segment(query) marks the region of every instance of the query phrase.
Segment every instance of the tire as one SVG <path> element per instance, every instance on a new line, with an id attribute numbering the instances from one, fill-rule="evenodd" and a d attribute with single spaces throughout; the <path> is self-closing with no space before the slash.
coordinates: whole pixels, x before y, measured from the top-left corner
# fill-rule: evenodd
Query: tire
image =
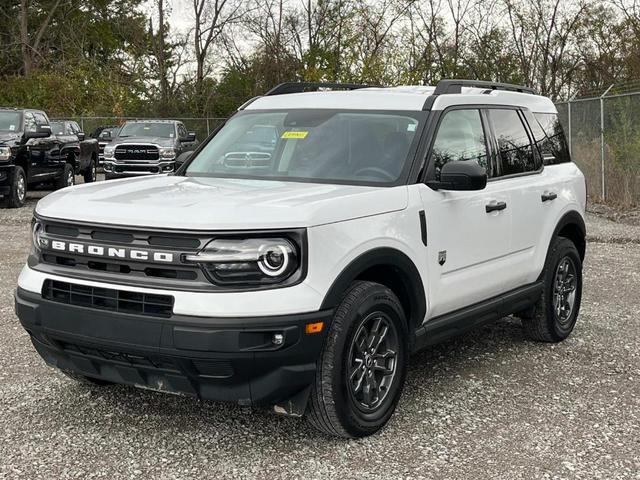
<path id="1" fill-rule="evenodd" d="M 92 183 L 96 181 L 97 175 L 97 166 L 96 161 L 93 157 L 90 161 L 89 165 L 83 173 L 84 183 Z"/>
<path id="2" fill-rule="evenodd" d="M 105 380 L 89 377 L 67 370 L 63 370 L 59 370 L 66 376 L 71 379 L 75 381 L 86 385 L 97 386 L 105 386 L 112 385 L 112 383 Z"/>
<path id="3" fill-rule="evenodd" d="M 75 184 L 75 175 L 74 168 L 68 163 L 66 163 L 62 175 L 55 181 L 55 188 L 56 190 L 71 186 Z"/>
<path id="4" fill-rule="evenodd" d="M 13 172 L 12 180 L 11 181 L 9 194 L 5 196 L 4 201 L 5 205 L 10 208 L 19 208 L 25 205 L 28 185 L 27 182 L 27 178 L 24 169 L 19 166 L 15 166 Z"/>
<path id="5" fill-rule="evenodd" d="M 558 342 L 567 338 L 571 333 L 575 325 L 579 313 L 582 289 L 582 262 L 577 249 L 571 240 L 561 237 L 556 237 L 551 243 L 542 275 L 543 285 L 543 292 L 535 305 L 528 315 L 523 315 L 522 322 L 526 334 L 531 339 L 544 342 Z"/>
<path id="6" fill-rule="evenodd" d="M 363 437 L 375 433 L 385 425 L 393 413 L 403 389 L 408 361 L 408 328 L 402 306 L 393 292 L 385 286 L 372 282 L 356 281 L 347 290 L 333 318 L 317 368 L 316 378 L 312 388 L 306 414 L 306 418 L 313 427 L 329 435 L 347 438 Z M 378 344 L 378 355 L 373 355 L 370 348 L 360 348 L 365 343 Z M 373 386 L 376 382 L 379 388 L 377 395 Z M 395 358 L 390 354 L 395 348 Z"/>

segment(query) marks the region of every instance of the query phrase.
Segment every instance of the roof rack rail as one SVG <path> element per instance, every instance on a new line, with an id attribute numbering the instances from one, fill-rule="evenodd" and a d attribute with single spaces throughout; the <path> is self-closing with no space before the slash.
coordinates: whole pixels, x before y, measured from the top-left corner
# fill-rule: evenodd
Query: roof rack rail
<path id="1" fill-rule="evenodd" d="M 462 87 L 479 88 L 494 90 L 500 90 L 509 91 L 532 94 L 538 94 L 534 89 L 529 87 L 511 84 L 487 81 L 471 80 L 457 80 L 445 79 L 438 82 L 433 95 L 448 94 L 460 94 Z"/>
<path id="2" fill-rule="evenodd" d="M 353 90 L 372 87 L 378 87 L 378 85 L 355 84 L 349 83 L 335 83 L 313 82 L 286 82 L 278 85 L 267 92 L 263 96 L 269 96 L 294 93 L 300 93 L 306 91 L 314 91 L 323 88 L 341 90 Z"/>

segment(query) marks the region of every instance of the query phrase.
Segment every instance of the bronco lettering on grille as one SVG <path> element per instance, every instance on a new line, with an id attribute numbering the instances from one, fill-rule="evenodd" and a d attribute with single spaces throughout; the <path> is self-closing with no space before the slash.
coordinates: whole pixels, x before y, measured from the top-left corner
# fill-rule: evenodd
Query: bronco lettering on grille
<path id="1" fill-rule="evenodd" d="M 88 255 L 118 259 L 127 259 L 143 261 L 150 261 L 172 263 L 174 260 L 174 254 L 169 252 L 162 252 L 116 247 L 109 247 L 80 243 L 75 243 L 55 240 L 51 242 L 51 249 L 53 250 L 79 254 Z"/>

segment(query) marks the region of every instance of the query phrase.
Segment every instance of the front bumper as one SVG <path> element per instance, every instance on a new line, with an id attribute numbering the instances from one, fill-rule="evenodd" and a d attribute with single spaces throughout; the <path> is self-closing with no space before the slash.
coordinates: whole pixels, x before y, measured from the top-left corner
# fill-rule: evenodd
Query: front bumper
<path id="1" fill-rule="evenodd" d="M 107 381 L 174 393 L 190 394 L 204 399 L 236 402 L 243 405 L 278 405 L 306 391 L 314 380 L 316 366 L 332 316 L 332 310 L 305 314 L 247 318 L 209 318 L 173 315 L 168 319 L 100 310 L 46 300 L 41 295 L 18 288 L 15 297 L 16 312 L 22 325 L 30 335 L 35 348 L 49 365 Z M 322 333 L 305 334 L 305 324 L 324 321 Z M 274 333 L 284 337 L 281 346 L 273 343 Z"/>
<path id="2" fill-rule="evenodd" d="M 171 173 L 175 171 L 175 159 L 150 162 L 138 162 L 116 161 L 109 159 L 104 159 L 102 163 L 104 171 L 113 175 L 118 175 L 123 177 L 151 175 Z"/>

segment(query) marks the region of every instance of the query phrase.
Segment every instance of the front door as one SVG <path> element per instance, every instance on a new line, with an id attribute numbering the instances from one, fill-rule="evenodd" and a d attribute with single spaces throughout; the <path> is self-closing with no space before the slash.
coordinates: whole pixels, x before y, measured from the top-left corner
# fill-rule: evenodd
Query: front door
<path id="1" fill-rule="evenodd" d="M 504 269 L 508 261 L 511 238 L 511 211 L 509 207 L 509 196 L 498 182 L 489 182 L 484 190 L 476 191 L 457 191 L 435 190 L 420 184 L 420 193 L 426 215 L 428 236 L 428 263 L 426 267 L 429 285 L 429 314 L 430 318 L 465 307 L 499 294 L 505 292 Z M 438 180 L 439 172 L 443 165 L 450 161 L 476 161 L 487 170 L 490 178 L 494 170 L 486 122 L 480 109 L 470 108 L 446 110 L 441 117 L 429 155 L 434 179 Z"/>

